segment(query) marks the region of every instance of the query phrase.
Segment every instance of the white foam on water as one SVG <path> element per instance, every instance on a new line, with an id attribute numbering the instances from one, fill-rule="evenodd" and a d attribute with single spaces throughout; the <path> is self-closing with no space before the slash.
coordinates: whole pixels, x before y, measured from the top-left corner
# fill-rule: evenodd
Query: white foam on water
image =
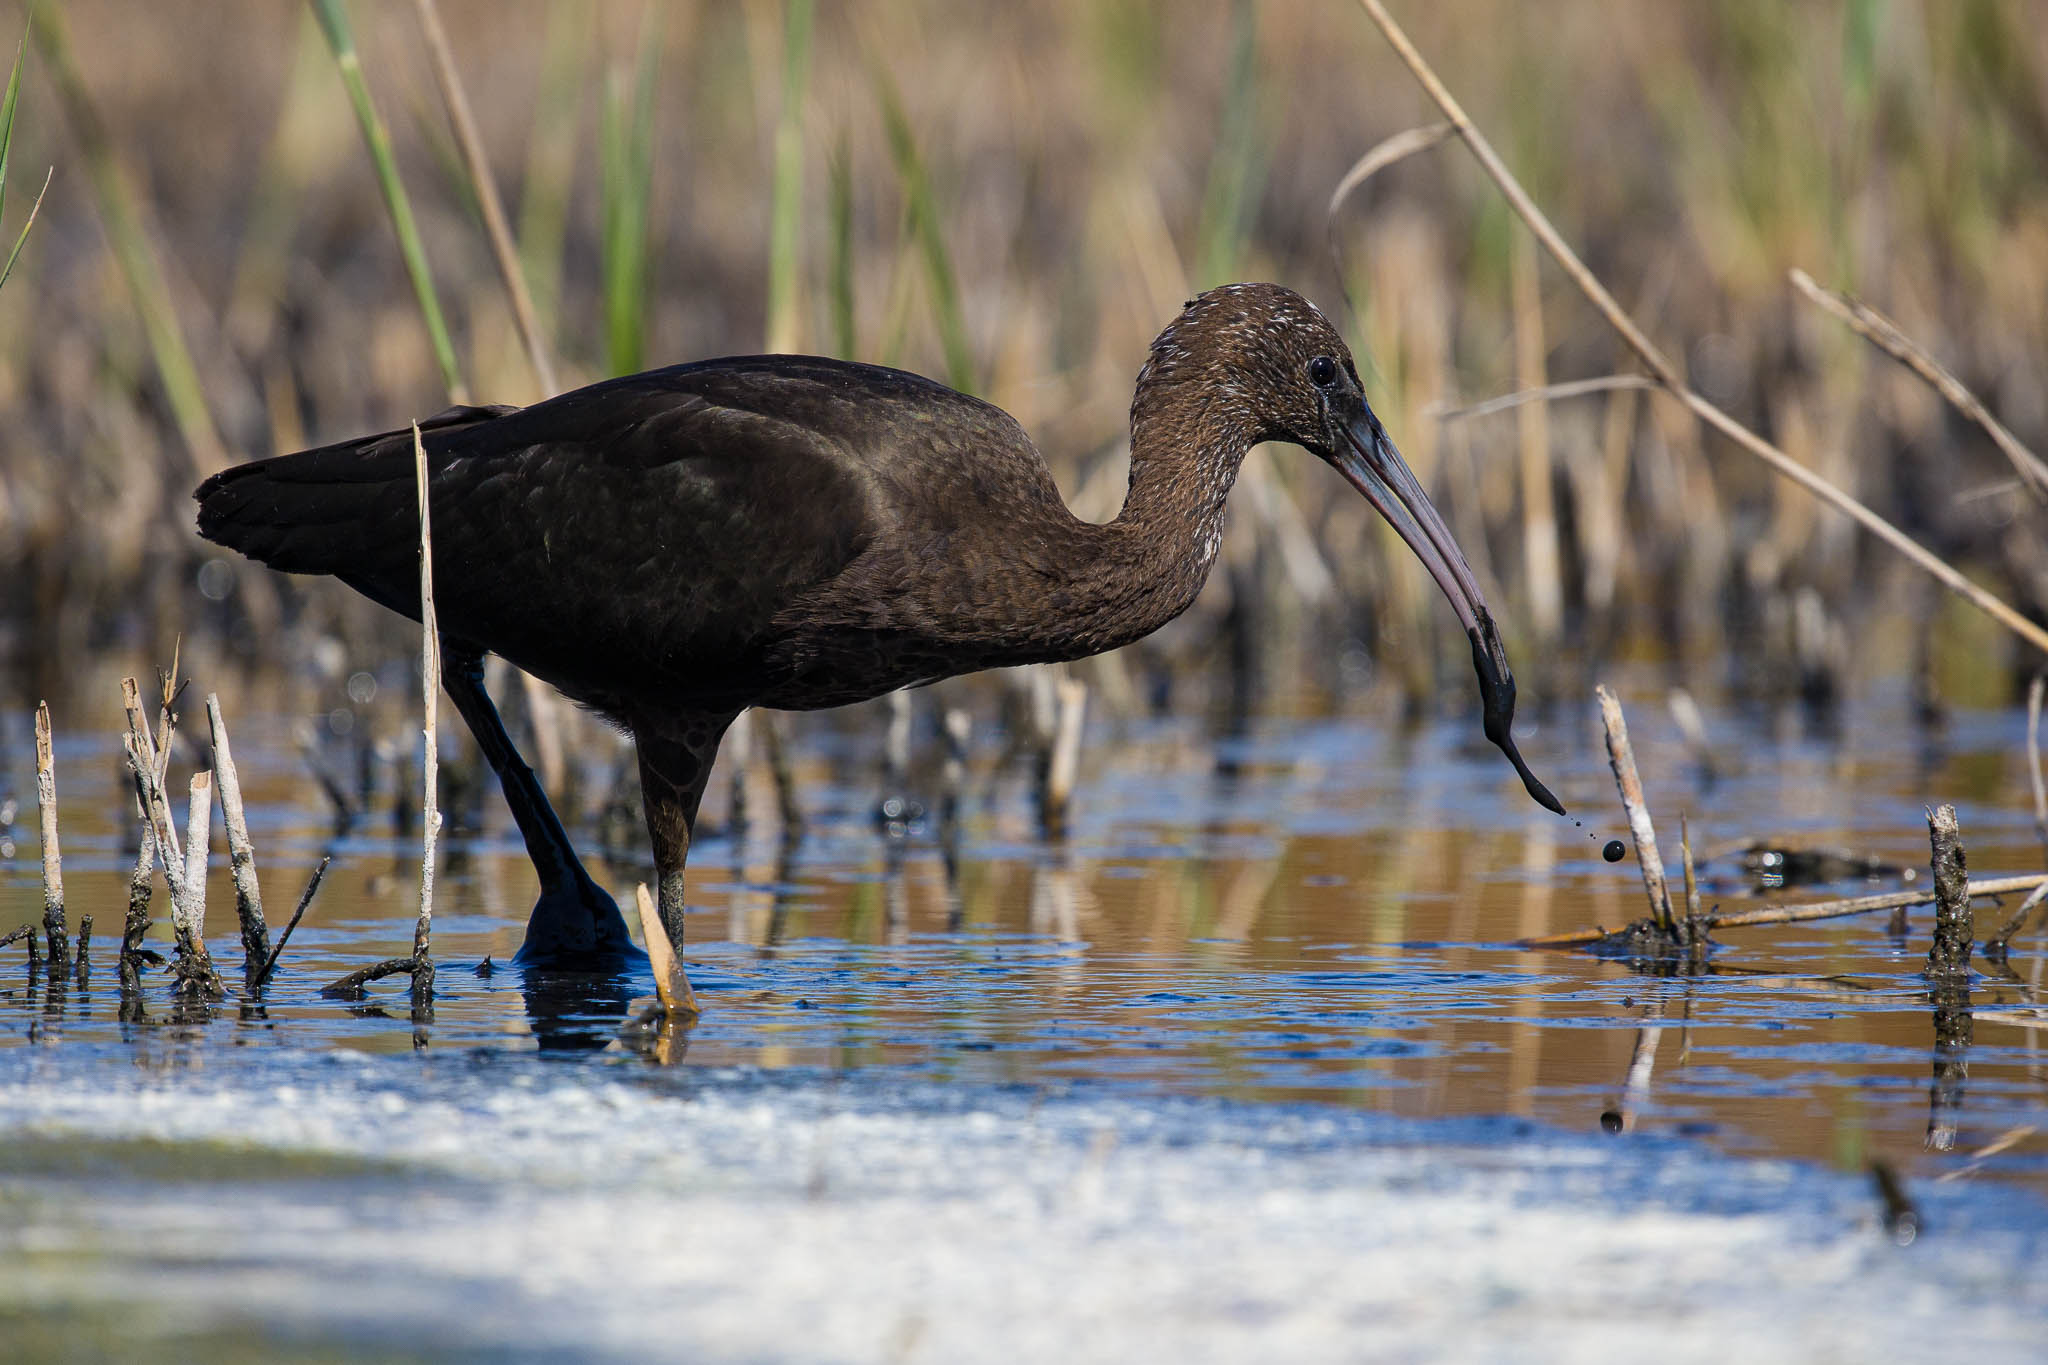
<path id="1" fill-rule="evenodd" d="M 1904 1250 L 1885 1238 L 1867 1180 L 1794 1163 L 1741 1161 L 1677 1141 L 1599 1140 L 1505 1120 L 1411 1122 L 1328 1108 L 1155 1098 L 1104 1085 L 1045 1093 L 942 1085 L 888 1076 L 656 1070 L 488 1054 L 390 1058 L 209 1048 L 146 1070 L 132 1051 L 71 1046 L 0 1052 L 0 1144 L 206 1143 L 206 1179 L 112 1155 L 0 1176 L 0 1278 L 15 1306 L 118 1319 L 162 1340 L 219 1323 L 368 1351 L 396 1345 L 500 1355 L 831 1361 L 1609 1360 L 1845 1361 L 1911 1357 L 2022 1358 L 2048 1339 L 2048 1220 L 2033 1196 L 2000 1188 L 1919 1185 L 1930 1232 Z M 265 1156 L 316 1159 L 263 1172 Z M 221 1175 L 245 1155 L 255 1175 Z"/>

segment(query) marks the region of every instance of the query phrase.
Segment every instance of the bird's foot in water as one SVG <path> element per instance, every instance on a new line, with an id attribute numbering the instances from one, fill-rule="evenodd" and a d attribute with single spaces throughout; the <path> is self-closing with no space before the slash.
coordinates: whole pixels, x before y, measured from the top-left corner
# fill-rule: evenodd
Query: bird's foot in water
<path id="1" fill-rule="evenodd" d="M 612 897 L 590 880 L 578 879 L 579 884 L 544 890 L 531 913 L 525 939 L 514 961 L 522 967 L 574 972 L 610 972 L 645 964 L 649 958 L 633 941 L 624 918 Z"/>

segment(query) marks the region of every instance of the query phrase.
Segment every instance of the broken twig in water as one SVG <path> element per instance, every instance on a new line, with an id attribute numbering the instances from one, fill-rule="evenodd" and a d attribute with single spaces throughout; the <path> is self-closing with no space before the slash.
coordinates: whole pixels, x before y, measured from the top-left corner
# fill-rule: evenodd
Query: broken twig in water
<path id="1" fill-rule="evenodd" d="M 1967 974 L 1973 946 L 1973 925 L 1970 911 L 1966 859 L 1954 805 L 1945 804 L 1928 812 L 1935 898 L 1937 909 L 1933 938 L 1926 969 L 1930 975 L 1955 977 Z"/>
<path id="2" fill-rule="evenodd" d="M 44 909 L 43 924 L 53 971 L 61 970 L 69 959 L 59 840 L 50 712 L 46 701 L 38 704 L 35 715 L 36 776 L 42 867 Z"/>
<path id="3" fill-rule="evenodd" d="M 1787 924 L 1837 918 L 1928 903 L 1935 898 L 1931 889 L 1920 889 L 1791 906 L 1773 906 L 1743 911 L 1705 914 L 1701 922 L 1707 930 Z M 1969 881 L 1966 894 L 1972 899 L 1987 898 L 2032 891 L 2048 884 L 2048 872 Z M 1613 931 L 1597 927 L 1513 941 L 1515 946 L 1527 948 L 1581 947 L 1609 937 Z"/>
<path id="4" fill-rule="evenodd" d="M 205 704 L 210 730 L 219 794 L 230 857 L 244 957 L 244 987 L 253 991 L 263 966 L 270 958 L 270 945 L 237 770 L 234 764 L 228 735 L 217 694 L 208 693 Z"/>
<path id="5" fill-rule="evenodd" d="M 369 983 L 391 976 L 411 973 L 415 964 L 412 957 L 387 959 L 349 974 L 321 988 L 320 996 L 333 999 L 360 999 L 364 993 L 363 988 Z"/>
<path id="6" fill-rule="evenodd" d="M 2048 897 L 2048 882 L 2044 882 L 2027 895 L 2015 910 L 1983 945 L 1984 957 L 1994 962 L 2003 962 L 2008 957 L 2011 939 L 2023 930 L 2027 920 Z"/>
<path id="7" fill-rule="evenodd" d="M 1651 918 L 1668 933 L 1676 930 L 1665 873 L 1619 701 L 1603 683 L 1596 688 L 1611 766 L 1628 821 L 1651 912 Z"/>
<path id="8" fill-rule="evenodd" d="M 252 992 L 260 991 L 270 978 L 289 940 L 316 894 L 332 859 L 332 855 L 322 855 L 285 928 L 249 987 Z"/>

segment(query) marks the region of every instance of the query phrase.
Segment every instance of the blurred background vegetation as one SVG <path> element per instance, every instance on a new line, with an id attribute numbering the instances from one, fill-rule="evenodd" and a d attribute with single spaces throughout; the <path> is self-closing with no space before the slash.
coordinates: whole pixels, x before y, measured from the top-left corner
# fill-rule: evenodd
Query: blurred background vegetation
<path id="1" fill-rule="evenodd" d="M 1621 391 L 1458 419 L 1446 411 L 1501 393 L 1633 368 L 1619 341 L 1558 275 L 1455 142 L 1377 175 L 1329 226 L 1325 206 L 1348 166 L 1379 139 L 1437 117 L 1364 16 L 1345 0 L 1020 0 L 1006 4 L 445 0 L 441 10 L 564 387 L 640 367 L 775 347 L 912 367 L 993 399 L 1032 430 L 1080 513 L 1106 519 L 1120 504 L 1130 387 L 1151 338 L 1196 288 L 1240 277 L 1280 280 L 1316 298 L 1351 335 L 1376 406 L 1464 544 L 1500 615 L 1528 696 L 1579 701 L 1595 669 L 1643 667 L 1714 700 L 1816 713 L 1863 688 L 1910 678 L 1931 721 L 1948 705 L 2003 705 L 2032 658 L 1882 547 L 1648 393 Z M 403 698 L 414 630 L 333 584 L 284 580 L 199 543 L 188 491 L 218 465 L 398 425 L 445 407 L 449 394 L 341 75 L 312 10 L 275 0 L 39 0 L 3 13 L 33 26 L 14 141 L 6 241 L 47 165 L 57 172 L 0 310 L 0 667 L 15 704 L 77 693 L 98 659 L 167 660 L 181 635 L 187 668 L 291 715 L 363 706 L 365 671 Z M 1396 3 L 1395 14 L 1587 261 L 1704 394 L 2039 618 L 2048 607 L 2042 516 L 1989 443 L 1914 378 L 1798 298 L 1785 281 L 1792 266 L 1881 307 L 1960 376 L 2031 447 L 2048 443 L 2048 37 L 2030 0 L 1718 0 L 1714 4 Z M 1225 559 L 1191 615 L 1123 656 L 1077 666 L 1108 715 L 1413 714 L 1472 702 L 1468 652 L 1435 588 L 1363 503 L 1296 450 L 1258 454 L 1236 501 Z M 539 398 L 409 3 L 355 0 L 347 10 L 367 91 L 388 128 L 451 337 L 455 376 L 477 402 Z M 97 679 L 71 723 L 115 709 Z"/>

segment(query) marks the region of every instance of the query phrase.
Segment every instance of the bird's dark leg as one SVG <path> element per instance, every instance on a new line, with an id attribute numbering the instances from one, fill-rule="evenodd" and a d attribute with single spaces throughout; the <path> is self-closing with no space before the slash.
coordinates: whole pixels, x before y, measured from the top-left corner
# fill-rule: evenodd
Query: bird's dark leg
<path id="1" fill-rule="evenodd" d="M 517 752 L 485 688 L 482 656 L 471 652 L 450 649 L 444 676 L 446 688 L 498 779 L 542 886 L 517 960 L 528 964 L 582 968 L 612 965 L 639 955 L 615 902 L 586 872 L 535 774 Z"/>
<path id="2" fill-rule="evenodd" d="M 700 803 L 723 734 L 735 717 L 692 714 L 639 719 L 634 726 L 642 781 L 643 797 L 657 875 L 657 896 L 662 923 L 679 955 L 684 941 L 684 868 Z"/>

